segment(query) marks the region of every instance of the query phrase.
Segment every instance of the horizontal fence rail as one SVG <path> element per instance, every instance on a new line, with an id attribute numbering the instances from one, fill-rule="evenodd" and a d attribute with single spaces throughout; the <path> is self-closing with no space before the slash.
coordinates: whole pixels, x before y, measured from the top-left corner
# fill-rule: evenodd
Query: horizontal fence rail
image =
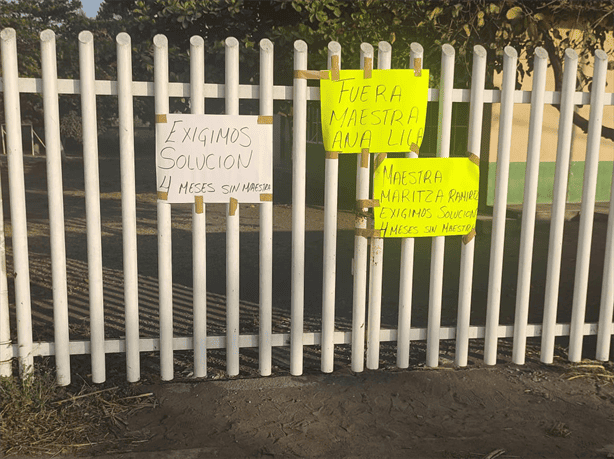
<path id="1" fill-rule="evenodd" d="M 580 361 L 584 336 L 597 335 L 595 359 L 611 359 L 614 291 L 614 207 L 609 207 L 598 323 L 585 323 L 595 203 L 596 180 L 604 107 L 614 105 L 614 93 L 606 93 L 607 54 L 596 51 L 591 93 L 575 91 L 578 56 L 571 48 L 565 54 L 562 91 L 545 91 L 548 54 L 541 48 L 535 49 L 532 91 L 515 90 L 518 53 L 511 46 L 504 49 L 502 89 L 485 89 L 487 56 L 484 47 L 474 47 L 471 89 L 454 88 L 455 49 L 444 44 L 440 62 L 424 62 L 424 49 L 414 42 L 407 60 L 409 69 L 441 67 L 440 87 L 428 89 L 428 102 L 438 102 L 437 157 L 450 157 L 453 104 L 469 103 L 467 151 L 480 158 L 485 104 L 501 104 L 498 138 L 497 167 L 489 266 L 484 272 L 476 272 L 476 238 L 463 242 L 443 236 L 431 238 L 430 265 L 417 267 L 416 239 L 406 238 L 399 243 L 398 321 L 396 329 L 382 325 L 383 265 L 393 246 L 380 237 L 367 238 L 359 231 L 352 237 L 353 255 L 351 272 L 340 272 L 339 217 L 340 161 L 337 154 L 324 158 L 322 246 L 322 276 L 316 279 L 309 278 L 307 203 L 308 151 L 307 102 L 320 100 L 320 90 L 298 75 L 308 70 L 309 46 L 301 40 L 294 43 L 293 69 L 295 77 L 292 86 L 274 85 L 274 45 L 267 39 L 260 41 L 260 78 L 258 86 L 239 84 L 239 42 L 230 36 L 225 42 L 225 84 L 205 83 L 205 46 L 201 36 L 190 39 L 190 82 L 169 82 L 168 39 L 161 34 L 153 38 L 154 81 L 132 81 L 131 37 L 123 32 L 116 37 L 117 81 L 95 80 L 93 34 L 83 31 L 78 38 L 80 80 L 58 79 L 53 31 L 41 32 L 42 78 L 19 78 L 15 30 L 1 31 L 2 75 L 0 86 L 4 102 L 10 207 L 10 232 L 5 233 L 0 195 L 0 376 L 12 375 L 12 359 L 18 359 L 21 374 L 31 373 L 35 357 L 55 356 L 58 385 L 71 383 L 70 355 L 90 355 L 93 383 L 106 381 L 106 354 L 125 353 L 127 381 L 134 382 L 141 378 L 141 354 L 158 351 L 162 380 L 175 378 L 175 351 L 193 351 L 193 377 L 208 377 L 209 351 L 225 349 L 227 376 L 240 375 L 241 348 L 258 348 L 258 374 L 272 375 L 275 348 L 289 348 L 288 371 L 293 375 L 303 374 L 305 346 L 320 346 L 320 371 L 327 373 L 335 369 L 335 346 L 348 345 L 353 372 L 379 368 L 381 343 L 396 343 L 396 366 L 406 369 L 410 363 L 410 342 L 426 342 L 425 365 L 439 366 L 442 340 L 455 342 L 455 366 L 467 366 L 470 340 L 483 340 L 484 362 L 493 366 L 500 356 L 499 339 L 512 338 L 512 362 L 524 364 L 528 338 L 541 337 L 541 361 L 553 362 L 555 337 L 569 337 L 569 361 Z M 190 217 L 192 290 L 179 297 L 173 277 L 174 209 L 163 199 L 155 199 L 155 232 L 158 263 L 154 289 L 144 292 L 137 262 L 139 255 L 139 196 L 136 191 L 134 97 L 154 97 L 155 115 L 168 114 L 170 98 L 188 98 L 191 114 L 204 114 L 206 99 L 223 99 L 227 115 L 239 115 L 239 100 L 259 100 L 259 116 L 274 116 L 274 100 L 292 102 L 292 189 L 290 256 L 289 326 L 283 331 L 274 331 L 281 320 L 275 304 L 273 251 L 276 241 L 273 200 L 258 203 L 257 333 L 240 333 L 242 242 L 240 204 L 226 203 L 224 316 L 222 333 L 210 331 L 214 316 L 208 290 L 207 255 L 213 241 L 207 230 L 209 205 L 192 203 Z M 52 288 L 53 341 L 34 341 L 30 262 L 21 123 L 20 94 L 39 94 L 43 96 Z M 59 97 L 79 94 L 82 114 L 85 221 L 87 244 L 87 299 L 83 301 L 89 322 L 89 339 L 69 340 L 69 323 L 75 317 L 68 289 L 66 238 L 67 219 L 64 215 L 59 108 Z M 122 292 L 116 292 L 106 279 L 101 243 L 107 227 L 102 204 L 96 96 L 117 96 L 121 187 L 121 263 Z M 542 323 L 528 323 L 535 239 L 537 187 L 544 106 L 558 105 L 560 118 Z M 570 324 L 557 322 L 565 210 L 574 108 L 579 105 L 591 105 Z M 510 150 L 514 109 L 519 103 L 531 106 L 513 324 L 501 324 L 503 263 L 508 261 L 505 243 Z M 444 301 L 444 262 L 448 251 L 459 253 L 456 325 L 442 324 L 442 305 Z M 390 69 L 392 45 L 381 41 L 376 50 L 366 43 L 345 53 L 360 53 L 361 69 Z M 339 330 L 337 284 L 340 276 L 353 276 L 350 330 Z M 306 295 L 312 285 L 321 283 L 319 331 L 306 330 Z M 371 158 L 368 154 L 356 161 L 356 201 L 369 199 Z M 124 310 L 123 336 L 108 336 L 105 328 L 113 313 L 105 304 L 105 295 L 115 295 Z M 188 296 L 193 334 L 179 337 L 174 329 L 185 301 Z M 485 325 L 471 325 L 472 297 L 485 293 Z M 328 45 L 328 69 L 341 69 L 342 47 L 333 41 Z M 353 229 L 367 229 L 366 208 L 357 211 Z M 412 326 L 412 315 L 426 307 L 426 326 Z M 418 304 L 411 294 L 419 289 L 428 290 L 428 304 Z M 144 314 L 157 328 L 155 337 L 145 335 L 143 328 Z M 428 269 L 429 286 L 415 283 L 416 272 Z M 476 292 L 476 279 L 488 278 L 487 292 Z M 5 237 L 11 237 L 10 251 L 5 244 Z M 12 267 L 13 276 L 7 275 L 7 263 Z M 404 156 L 417 159 L 415 151 Z M 9 304 L 9 290 L 15 291 Z"/>

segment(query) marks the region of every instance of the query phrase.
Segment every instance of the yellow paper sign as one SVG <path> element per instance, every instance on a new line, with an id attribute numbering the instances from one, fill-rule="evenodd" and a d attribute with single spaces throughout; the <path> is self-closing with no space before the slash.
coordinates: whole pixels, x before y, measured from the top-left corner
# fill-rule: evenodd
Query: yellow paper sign
<path id="1" fill-rule="evenodd" d="M 375 229 L 381 229 L 381 237 L 425 237 L 459 235 L 466 235 L 475 227 L 477 214 L 479 185 L 479 167 L 468 158 L 388 158 L 383 161 L 374 173 L 374 199 L 379 200 L 379 206 L 374 208 Z"/>
<path id="2" fill-rule="evenodd" d="M 420 77 L 415 76 L 413 70 L 399 69 L 373 70 L 370 78 L 365 78 L 364 70 L 341 70 L 339 80 L 328 79 L 320 80 L 321 109 L 324 147 L 326 151 L 349 153 L 361 153 L 364 148 L 374 153 L 391 152 L 408 152 L 412 143 L 421 145 L 425 127 L 428 93 L 429 71 L 423 69 Z"/>

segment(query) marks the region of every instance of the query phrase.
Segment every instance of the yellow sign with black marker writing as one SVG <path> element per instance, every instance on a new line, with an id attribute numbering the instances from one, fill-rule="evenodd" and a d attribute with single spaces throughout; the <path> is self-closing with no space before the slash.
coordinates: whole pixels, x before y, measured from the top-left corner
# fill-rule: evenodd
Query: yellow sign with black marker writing
<path id="1" fill-rule="evenodd" d="M 373 153 L 408 152 L 412 143 L 421 145 L 424 134 L 428 96 L 429 70 L 422 70 L 421 76 L 415 76 L 414 70 L 404 69 L 392 69 L 388 70 L 373 70 L 370 77 L 366 79 L 364 70 L 340 70 L 339 80 L 320 79 L 321 110 L 324 150 L 345 153 L 361 153 L 364 148 Z"/>
<path id="2" fill-rule="evenodd" d="M 381 237 L 426 237 L 460 235 L 466 235 L 475 228 L 478 205 L 479 179 L 479 167 L 468 158 L 387 158 L 377 168 L 374 175 L 374 199 L 379 200 L 379 206 L 374 208 L 375 230 L 381 230 Z"/>

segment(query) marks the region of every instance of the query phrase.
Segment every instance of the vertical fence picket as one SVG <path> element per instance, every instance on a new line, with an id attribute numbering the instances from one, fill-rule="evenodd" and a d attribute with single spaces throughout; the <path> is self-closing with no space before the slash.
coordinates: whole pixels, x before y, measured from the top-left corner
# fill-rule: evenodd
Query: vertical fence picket
<path id="1" fill-rule="evenodd" d="M 614 178 L 613 176 L 610 194 L 610 200 L 608 222 L 606 234 L 606 242 L 604 258 L 603 281 L 601 295 L 596 350 L 596 360 L 604 361 L 608 361 L 610 357 L 610 349 L 612 337 L 614 330 L 613 316 L 614 310 L 614 198 Z"/>
<path id="2" fill-rule="evenodd" d="M 552 363 L 554 355 L 555 332 L 562 252 L 564 222 L 568 176 L 570 161 L 575 88 L 578 63 L 578 56 L 576 52 L 568 48 L 565 52 L 564 74 L 561 91 L 560 114 L 558 132 L 558 138 L 550 229 L 543 318 L 541 348 L 541 362 L 546 363 Z"/>
<path id="3" fill-rule="evenodd" d="M 514 363 L 521 365 L 525 360 L 530 291 L 531 287 L 531 273 L 536 213 L 542 129 L 548 54 L 542 47 L 535 48 L 533 81 L 531 101 L 527 155 L 520 241 L 517 289 L 512 359 Z"/>
<path id="4" fill-rule="evenodd" d="M 586 150 L 582 200 L 580 218 L 572 310 L 570 331 L 569 360 L 577 363 L 582 357 L 583 332 L 585 317 L 588 288 L 588 282 L 596 191 L 601 138 L 606 80 L 608 63 L 607 54 L 601 50 L 596 50 L 590 104 L 590 111 Z"/>
<path id="5" fill-rule="evenodd" d="M 501 293 L 505 231 L 510 156 L 517 60 L 517 51 L 508 45 L 504 50 L 503 79 L 501 93 L 501 111 L 498 141 L 496 179 L 492 226 L 491 249 L 489 271 L 484 352 L 484 360 L 487 365 L 496 365 Z"/>
<path id="6" fill-rule="evenodd" d="M 399 368 L 408 368 L 410 359 L 410 342 L 413 276 L 414 254 L 415 242 L 415 238 L 402 238 L 401 243 L 400 268 L 399 303 L 398 318 L 397 345 L 397 356 L 396 363 Z M 422 46 L 418 43 L 411 43 L 410 48 L 410 60 L 409 65 L 410 69 L 415 69 L 418 67 L 423 67 L 423 59 L 424 51 Z M 407 158 L 416 158 L 419 156 L 414 152 L 408 152 Z"/>
<path id="7" fill-rule="evenodd" d="M 126 354 L 126 369 L 128 382 L 137 382 L 140 378 L 139 308 L 138 289 L 137 236 L 136 207 L 134 132 L 133 111 L 131 37 L 126 33 L 119 33 L 116 38 L 118 95 L 119 137 L 122 216 L 123 265 L 124 277 L 124 295 Z"/>
<path id="8" fill-rule="evenodd" d="M 59 386 L 70 385 L 69 321 L 68 316 L 68 303 L 64 217 L 63 188 L 62 178 L 59 103 L 57 85 L 57 68 L 55 38 L 54 31 L 46 30 L 40 34 L 41 46 L 43 108 L 45 129 L 46 159 L 51 259 L 54 323 L 56 379 Z"/>
<path id="9" fill-rule="evenodd" d="M 2 63 L 4 110 L 6 122 L 9 192 L 13 255 L 18 351 L 20 374 L 25 375 L 33 372 L 31 307 L 26 208 L 22 141 L 21 134 L 21 119 L 18 80 L 18 72 L 16 38 L 15 29 L 7 28 L 0 32 Z"/>
<path id="10" fill-rule="evenodd" d="M 339 164 L 338 155 L 326 155 L 325 162 L 324 220 L 323 263 L 323 285 L 322 318 L 321 371 L 328 374 L 334 370 L 334 342 L 335 308 L 336 262 L 337 216 L 338 186 L 338 172 Z M 328 44 L 328 69 L 333 67 L 332 61 L 336 59 L 340 64 L 341 56 L 341 47 L 339 43 L 333 41 Z"/>
<path id="11" fill-rule="evenodd" d="M 172 239 L 171 206 L 159 188 L 157 204 L 158 260 L 159 308 L 160 348 L 160 358 L 161 380 L 173 380 L 174 372 L 173 349 L 173 302 L 172 279 Z M 168 80 L 169 76 L 168 55 L 168 41 L 166 36 L 159 34 L 153 38 L 154 52 L 154 84 L 156 125 L 158 121 L 158 115 L 166 115 L 169 111 Z"/>
<path id="12" fill-rule="evenodd" d="M 426 363 L 427 367 L 437 367 L 439 362 L 439 349 L 443 283 L 443 273 L 445 242 L 445 236 L 432 237 L 430 276 L 428 320 L 427 331 L 427 340 Z M 455 50 L 450 44 L 444 44 L 442 48 L 441 71 L 441 85 L 439 95 L 439 111 L 437 149 L 437 157 L 445 158 L 449 157 L 451 134 L 452 104 L 452 98 L 454 75 Z"/>
<path id="13" fill-rule="evenodd" d="M 4 215 L 1 182 L 0 180 L 0 377 L 8 377 L 12 376 L 12 343 L 10 329 L 10 322 L 7 273 L 6 264 L 6 247 L 4 225 Z"/>
<path id="14" fill-rule="evenodd" d="M 229 376 L 235 376 L 239 374 L 239 361 L 240 285 L 239 268 L 240 264 L 239 241 L 240 228 L 239 207 L 238 203 L 233 204 L 233 198 L 230 196 L 230 202 L 227 207 L 226 254 L 226 263 L 227 329 L 226 345 L 227 359 L 227 372 Z M 239 98 L 238 94 L 239 84 L 239 42 L 235 37 L 230 37 L 225 40 L 225 115 L 239 115 Z"/>
<path id="15" fill-rule="evenodd" d="M 306 188 L 306 150 L 307 80 L 302 78 L 297 78 L 296 71 L 301 70 L 307 70 L 307 44 L 300 39 L 294 42 L 294 68 L 295 74 L 293 84 L 293 137 L 292 178 L 293 182 L 292 195 L 292 274 L 291 297 L 291 331 L 290 354 L 290 371 L 292 375 L 301 375 L 303 371 L 303 348 L 305 253 L 305 210 Z"/>
<path id="16" fill-rule="evenodd" d="M 475 247 L 475 237 L 461 245 L 461 251 L 459 289 L 459 301 L 457 315 L 456 347 L 455 356 L 455 364 L 459 366 L 466 366 L 468 358 L 470 317 Z M 482 46 L 476 45 L 473 50 L 473 59 L 470 106 L 469 110 L 468 137 L 467 149 L 469 154 L 474 154 L 480 158 L 484 99 L 484 90 L 487 52 Z"/>
<path id="17" fill-rule="evenodd" d="M 267 376 L 271 374 L 272 356 L 272 320 L 273 286 L 273 200 L 260 202 L 260 263 L 259 276 L 260 280 L 259 297 L 260 308 L 259 313 L 259 368 L 261 376 Z M 274 47 L 272 41 L 263 38 L 260 42 L 260 91 L 259 100 L 260 106 L 259 111 L 261 116 L 273 116 L 274 54 Z"/>
<path id="18" fill-rule="evenodd" d="M 92 379 L 94 383 L 102 383 L 106 380 L 105 359 L 104 312 L 101 227 L 99 176 L 95 80 L 94 47 L 92 32 L 84 31 L 79 34 L 79 55 L 82 121 L 83 129 L 83 151 L 87 236 L 87 246 L 89 287 Z"/>
<path id="19" fill-rule="evenodd" d="M 207 311 L 206 246 L 206 205 L 202 202 L 192 204 L 192 227 L 193 231 L 192 240 L 193 272 L 193 336 L 194 358 L 194 377 L 207 377 Z M 205 114 L 204 86 L 205 78 L 205 44 L 203 38 L 199 36 L 192 36 L 190 40 L 190 105 L 192 114 Z"/>
<path id="20" fill-rule="evenodd" d="M 355 234 L 354 239 L 353 282 L 352 342 L 351 359 L 351 369 L 355 372 L 362 372 L 364 368 L 365 337 L 366 333 L 365 325 L 366 311 L 368 239 L 362 235 Z M 364 158 L 362 156 L 357 159 L 356 188 L 356 201 L 369 199 L 370 167 L 370 154 L 366 154 Z M 366 216 L 367 208 L 360 208 L 355 221 L 355 229 L 366 229 L 368 221 Z M 373 46 L 362 43 L 360 50 L 360 57 L 361 67 L 364 68 L 364 63 L 367 58 L 373 59 Z"/>
<path id="21" fill-rule="evenodd" d="M 379 365 L 380 331 L 381 327 L 381 311 L 382 289 L 383 265 L 384 238 L 375 237 L 371 238 L 370 269 L 369 312 L 367 342 L 367 368 L 372 369 L 377 369 Z M 378 45 L 378 69 L 390 69 L 391 65 L 392 48 L 390 44 L 384 41 L 380 41 Z M 363 65 L 363 69 L 368 66 L 373 67 L 373 62 L 368 63 L 366 59 L 362 60 Z M 380 159 L 386 157 L 377 155 Z"/>

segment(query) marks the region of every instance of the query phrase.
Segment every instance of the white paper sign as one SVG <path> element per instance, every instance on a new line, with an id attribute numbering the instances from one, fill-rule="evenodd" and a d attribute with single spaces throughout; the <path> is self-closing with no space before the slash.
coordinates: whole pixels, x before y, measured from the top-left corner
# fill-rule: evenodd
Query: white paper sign
<path id="1" fill-rule="evenodd" d="M 157 115 L 156 130 L 156 171 L 158 196 L 170 203 L 183 203 L 194 202 L 196 196 L 202 196 L 204 203 L 228 203 L 231 197 L 242 203 L 255 203 L 261 201 L 261 195 L 272 195 L 272 124 L 258 124 L 259 117 L 254 115 L 213 115 L 169 114 Z"/>

